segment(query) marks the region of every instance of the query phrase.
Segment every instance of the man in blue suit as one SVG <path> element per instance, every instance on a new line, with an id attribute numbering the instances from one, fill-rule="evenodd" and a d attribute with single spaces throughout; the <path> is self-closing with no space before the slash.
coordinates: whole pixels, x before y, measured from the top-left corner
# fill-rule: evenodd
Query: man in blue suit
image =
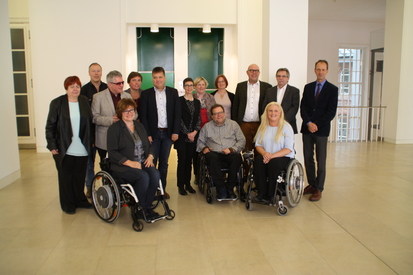
<path id="1" fill-rule="evenodd" d="M 328 62 L 325 60 L 320 60 L 315 63 L 315 72 L 317 80 L 306 85 L 304 90 L 300 108 L 301 116 L 303 121 L 301 131 L 303 138 L 303 143 L 304 159 L 307 177 L 309 185 L 304 190 L 304 194 L 312 194 L 309 201 L 319 201 L 322 196 L 326 175 L 327 142 L 331 127 L 330 124 L 336 114 L 338 99 L 338 88 L 334 85 L 326 80 L 326 76 L 328 73 Z M 316 153 L 317 167 L 317 172 L 314 160 L 314 152 Z"/>
<path id="2" fill-rule="evenodd" d="M 168 161 L 171 147 L 173 142 L 177 140 L 180 128 L 181 110 L 179 98 L 177 89 L 165 86 L 166 78 L 164 69 L 161 67 L 155 67 L 152 71 L 152 78 L 154 87 L 144 90 L 141 95 L 140 111 L 139 115 L 142 123 L 147 131 L 149 141 L 152 145 L 155 157 L 154 162 L 160 173 L 164 190 L 165 190 L 168 167 Z M 170 198 L 169 194 L 165 191 L 165 198 Z"/>

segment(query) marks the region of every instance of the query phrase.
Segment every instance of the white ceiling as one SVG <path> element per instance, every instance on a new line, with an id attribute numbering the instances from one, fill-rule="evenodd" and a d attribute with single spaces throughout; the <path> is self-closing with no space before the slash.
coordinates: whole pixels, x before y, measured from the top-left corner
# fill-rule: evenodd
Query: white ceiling
<path id="1" fill-rule="evenodd" d="M 385 12 L 386 0 L 309 0 L 309 20 L 322 20 L 345 21 L 373 22 L 378 23 L 385 23 Z"/>

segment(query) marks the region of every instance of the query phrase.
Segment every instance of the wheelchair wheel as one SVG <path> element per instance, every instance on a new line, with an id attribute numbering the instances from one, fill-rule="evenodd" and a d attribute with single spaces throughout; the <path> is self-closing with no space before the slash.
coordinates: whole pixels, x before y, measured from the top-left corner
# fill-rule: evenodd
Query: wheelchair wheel
<path id="1" fill-rule="evenodd" d="M 204 194 L 205 190 L 206 182 L 206 171 L 204 163 L 204 157 L 200 156 L 199 159 L 198 163 L 199 167 L 198 176 L 198 188 L 201 194 Z"/>
<path id="2" fill-rule="evenodd" d="M 287 215 L 288 211 L 288 207 L 286 206 L 282 206 L 284 207 L 279 207 L 277 208 L 277 212 L 280 216 L 284 216 Z"/>
<path id="3" fill-rule="evenodd" d="M 251 203 L 248 199 L 245 203 L 246 209 L 250 211 L 253 209 L 253 203 Z"/>
<path id="4" fill-rule="evenodd" d="M 301 164 L 298 160 L 294 159 L 289 162 L 286 174 L 285 187 L 286 195 L 288 202 L 291 207 L 295 207 L 300 201 L 303 194 L 304 187 L 303 172 L 303 168 Z"/>
<path id="5" fill-rule="evenodd" d="M 173 210 L 169 210 L 168 215 L 166 218 L 168 220 L 173 220 L 175 217 L 175 212 Z"/>
<path id="6" fill-rule="evenodd" d="M 132 225 L 133 230 L 134 230 L 138 232 L 142 231 L 144 227 L 144 224 L 140 221 L 135 221 Z"/>
<path id="7" fill-rule="evenodd" d="M 120 212 L 121 204 L 121 200 L 118 186 L 112 176 L 108 173 L 104 171 L 99 171 L 95 176 L 92 183 L 92 199 L 94 208 L 96 213 L 100 218 L 106 222 L 110 223 L 115 221 L 118 217 Z"/>
<path id="8" fill-rule="evenodd" d="M 207 189 L 206 199 L 207 203 L 212 204 L 213 204 L 213 197 L 212 190 L 209 186 Z"/>

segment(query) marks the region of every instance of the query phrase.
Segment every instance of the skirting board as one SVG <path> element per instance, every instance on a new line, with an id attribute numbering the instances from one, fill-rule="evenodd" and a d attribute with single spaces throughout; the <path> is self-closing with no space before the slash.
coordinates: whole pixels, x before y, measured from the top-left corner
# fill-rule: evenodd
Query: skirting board
<path id="1" fill-rule="evenodd" d="M 7 186 L 9 185 L 21 177 L 21 173 L 20 169 L 16 171 L 1 179 L 0 180 L 0 189 L 2 189 Z"/>

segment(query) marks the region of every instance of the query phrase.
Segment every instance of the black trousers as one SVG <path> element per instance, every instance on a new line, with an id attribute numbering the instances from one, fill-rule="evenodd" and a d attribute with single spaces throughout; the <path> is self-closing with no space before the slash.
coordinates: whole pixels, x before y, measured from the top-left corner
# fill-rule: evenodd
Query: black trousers
<path id="1" fill-rule="evenodd" d="M 327 145 L 328 137 L 324 136 L 318 136 L 314 134 L 302 134 L 303 142 L 304 160 L 306 173 L 308 182 L 311 186 L 320 191 L 324 191 L 324 186 L 326 175 L 326 165 L 327 149 Z M 314 157 L 314 152 L 316 156 L 317 165 L 317 169 L 316 169 Z"/>
<path id="2" fill-rule="evenodd" d="M 255 181 L 258 191 L 259 196 L 262 198 L 267 196 L 272 197 L 275 193 L 276 182 L 281 171 L 286 168 L 291 159 L 287 157 L 275 158 L 272 159 L 266 164 L 263 163 L 263 157 L 261 154 L 257 154 L 254 160 L 254 173 Z M 268 176 L 268 181 L 266 180 Z"/>
<path id="3" fill-rule="evenodd" d="M 85 195 L 84 190 L 84 184 L 86 173 L 87 166 L 88 156 L 80 157 L 68 155 L 65 155 L 62 161 L 61 165 L 59 165 L 58 156 L 54 155 L 53 154 L 58 172 L 59 194 L 61 208 L 63 211 L 70 212 L 74 211 L 78 207 L 86 207 L 90 205 Z"/>
<path id="4" fill-rule="evenodd" d="M 233 190 L 237 181 L 237 173 L 241 165 L 242 161 L 241 155 L 238 153 L 231 153 L 227 155 L 220 153 L 214 152 L 210 152 L 205 155 L 206 159 L 209 169 L 210 174 L 215 184 L 218 189 L 223 189 L 225 188 L 229 190 Z M 221 169 L 225 164 L 228 169 L 228 178 L 226 184 L 223 179 L 223 174 Z"/>
<path id="5" fill-rule="evenodd" d="M 197 157 L 196 152 L 196 143 L 185 142 L 185 145 L 181 148 L 177 150 L 178 161 L 177 168 L 177 186 L 181 188 L 183 188 L 186 186 L 190 186 L 192 167 L 193 160 Z"/>
<path id="6" fill-rule="evenodd" d="M 101 162 L 105 159 L 107 154 L 107 150 L 106 150 L 96 147 L 96 149 L 98 152 L 100 158 L 100 162 Z"/>
<path id="7" fill-rule="evenodd" d="M 142 206 L 146 209 L 150 209 L 155 196 L 156 191 L 159 185 L 160 174 L 158 170 L 154 167 L 145 167 L 143 165 L 142 169 L 127 167 L 127 170 L 123 172 L 113 171 L 113 175 L 124 180 L 128 183 L 132 185 L 137 196 Z"/>

